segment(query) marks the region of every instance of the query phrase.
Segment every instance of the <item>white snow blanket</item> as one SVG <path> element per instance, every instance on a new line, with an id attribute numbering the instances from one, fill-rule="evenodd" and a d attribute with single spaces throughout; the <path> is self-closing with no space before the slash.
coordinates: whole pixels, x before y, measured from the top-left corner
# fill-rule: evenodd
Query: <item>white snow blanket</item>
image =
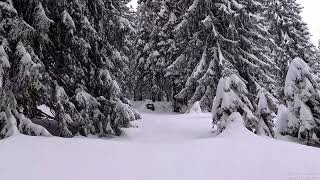
<path id="1" fill-rule="evenodd" d="M 320 165 L 320 149 L 258 136 L 251 133 L 243 126 L 241 118 L 237 113 L 229 117 L 233 121 L 227 129 L 217 137 L 213 137 L 210 114 L 188 114 L 178 115 L 156 114 L 142 114 L 143 119 L 137 122 L 139 128 L 129 128 L 123 136 L 111 139 L 80 138 L 67 139 L 52 137 L 31 137 L 20 135 L 0 141 L 0 180 L 91 180 L 102 179 L 131 180 L 212 180 L 216 179 L 223 180 L 271 180 L 310 179 L 310 177 L 320 179 L 319 169 Z"/>

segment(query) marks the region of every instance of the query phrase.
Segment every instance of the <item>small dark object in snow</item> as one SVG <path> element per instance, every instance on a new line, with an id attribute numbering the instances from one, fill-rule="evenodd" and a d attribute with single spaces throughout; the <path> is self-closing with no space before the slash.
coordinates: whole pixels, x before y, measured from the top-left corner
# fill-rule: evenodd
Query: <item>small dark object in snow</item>
<path id="1" fill-rule="evenodd" d="M 146 108 L 150 110 L 155 111 L 155 109 L 154 104 L 146 104 Z"/>

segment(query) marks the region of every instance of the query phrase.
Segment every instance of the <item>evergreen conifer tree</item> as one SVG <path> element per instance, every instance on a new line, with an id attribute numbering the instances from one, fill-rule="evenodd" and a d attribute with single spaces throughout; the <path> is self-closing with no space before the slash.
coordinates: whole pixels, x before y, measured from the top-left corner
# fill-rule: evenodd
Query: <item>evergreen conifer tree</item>
<path id="1" fill-rule="evenodd" d="M 172 59 L 176 58 L 177 48 L 176 40 L 173 33 L 173 29 L 176 23 L 177 19 L 175 5 L 175 1 L 162 0 L 160 1 L 141 0 L 139 3 L 138 13 L 139 17 L 138 27 L 138 36 L 136 44 L 137 53 L 135 69 L 137 72 L 136 77 L 135 98 L 136 100 L 149 99 L 163 101 L 173 101 L 173 96 L 175 89 L 175 83 L 173 78 L 169 78 L 165 76 L 165 68 L 172 63 Z"/>
<path id="2" fill-rule="evenodd" d="M 275 92 L 275 75 L 278 69 L 271 55 L 271 49 L 274 45 L 270 39 L 271 37 L 264 25 L 264 19 L 260 12 L 264 10 L 263 4 L 256 0 L 244 1 L 195 1 L 180 2 L 180 6 L 185 12 L 175 29 L 176 34 L 177 33 L 186 38 L 180 42 L 180 55 L 167 69 L 167 71 L 177 71 L 182 76 L 188 76 L 184 88 L 175 97 L 186 102 L 190 106 L 196 102 L 200 101 L 202 109 L 210 111 L 214 94 L 223 69 L 223 61 L 229 61 L 235 68 L 239 74 L 239 76 L 245 80 L 249 93 L 249 99 L 253 102 L 257 93 L 263 88 L 272 94 Z"/>
<path id="3" fill-rule="evenodd" d="M 279 86 L 284 88 L 285 79 L 287 70 L 290 63 L 293 58 L 299 57 L 313 66 L 319 66 L 317 60 L 316 53 L 317 55 L 315 46 L 311 43 L 310 38 L 310 34 L 308 30 L 307 24 L 303 21 L 301 16 L 302 8 L 295 0 L 278 0 L 268 1 L 266 0 L 262 3 L 267 7 L 266 12 L 267 24 L 268 30 L 272 36 L 272 40 L 277 46 L 277 48 L 273 48 L 273 57 L 275 61 L 280 69 L 278 77 Z M 280 90 L 283 92 L 283 89 Z"/>
<path id="4" fill-rule="evenodd" d="M 245 84 L 243 80 L 238 77 L 236 70 L 228 69 L 233 66 L 225 64 L 230 67 L 225 68 L 223 72 L 223 76 L 220 80 L 217 89 L 215 98 L 214 98 L 212 111 L 213 117 L 213 124 L 217 134 L 221 133 L 231 122 L 228 121 L 230 120 L 229 116 L 234 113 L 237 112 L 243 117 L 245 125 L 248 129 L 254 132 L 258 132 L 258 120 L 253 113 L 253 107 L 247 96 L 248 92 Z"/>
<path id="5" fill-rule="evenodd" d="M 66 1 L 62 0 L 52 1 L 28 0 L 7 0 L 0 2 L 0 34 L 2 41 L 2 45 L 0 49 L 1 63 L 1 110 L 2 114 L 0 124 L 1 137 L 7 137 L 19 131 L 24 134 L 37 135 L 53 135 L 65 137 L 71 137 L 78 133 L 83 135 L 96 134 L 103 136 L 112 134 L 120 135 L 122 127 L 130 127 L 130 121 L 139 118 L 139 114 L 131 107 L 129 102 L 125 97 L 130 89 L 126 85 L 130 62 L 129 58 L 132 41 L 130 34 L 134 33 L 132 22 L 127 19 L 130 10 L 126 6 L 128 0 L 96 0 L 92 1 L 82 0 Z M 54 118 L 40 111 L 36 107 L 43 104 L 47 105 L 53 113 Z"/>
<path id="6" fill-rule="evenodd" d="M 318 77 L 314 73 L 307 63 L 300 58 L 295 58 L 290 64 L 285 83 L 285 95 L 287 100 L 288 114 L 287 119 L 279 119 L 287 123 L 286 128 L 282 133 L 290 135 L 298 138 L 308 144 L 320 144 L 319 138 L 320 136 L 319 132 L 320 127 L 319 120 L 320 111 L 319 82 Z"/>

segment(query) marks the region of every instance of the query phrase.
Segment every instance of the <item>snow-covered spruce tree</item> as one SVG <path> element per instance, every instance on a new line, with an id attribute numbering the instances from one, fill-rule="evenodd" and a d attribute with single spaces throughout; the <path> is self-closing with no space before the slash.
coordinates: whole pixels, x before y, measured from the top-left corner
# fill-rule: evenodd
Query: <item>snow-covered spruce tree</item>
<path id="1" fill-rule="evenodd" d="M 177 78 L 176 80 L 180 85 L 177 93 L 175 93 L 175 98 L 182 103 L 186 104 L 190 107 L 199 100 L 202 110 L 208 111 L 210 108 L 214 94 L 215 87 L 218 82 L 219 77 L 215 76 L 218 71 L 215 61 L 210 61 L 212 54 L 208 49 L 209 48 L 206 42 L 206 38 L 212 38 L 209 37 L 211 30 L 209 23 L 207 28 L 200 22 L 206 18 L 204 9 L 197 8 L 199 3 L 206 3 L 203 1 L 180 1 L 177 5 L 181 12 L 181 16 L 178 20 L 180 23 L 175 27 L 174 31 L 177 35 L 176 37 L 179 41 L 179 55 L 170 66 L 166 68 L 166 76 Z M 198 86 L 197 80 L 201 81 Z M 207 78 L 201 78 L 202 76 Z"/>
<path id="2" fill-rule="evenodd" d="M 28 98 L 32 95 L 30 91 L 34 88 L 38 87 L 40 75 L 39 71 L 42 65 L 34 61 L 31 56 L 27 51 L 22 42 L 19 42 L 13 55 L 14 58 L 10 59 L 6 51 L 10 52 L 6 39 L 2 39 L 2 43 L 0 46 L 1 76 L 0 97 L 1 101 L 0 108 L 1 115 L 0 126 L 0 139 L 13 135 L 19 132 L 30 135 L 37 135 L 50 136 L 51 134 L 44 128 L 40 126 L 35 124 L 23 114 L 24 106 L 19 106 L 18 102 L 20 102 L 22 98 Z M 26 104 L 31 100 L 26 100 L 25 103 Z"/>
<path id="3" fill-rule="evenodd" d="M 226 59 L 235 67 L 241 77 L 246 81 L 249 92 L 249 99 L 253 102 L 255 98 L 254 95 L 258 93 L 260 89 L 264 88 L 273 94 L 275 81 L 274 75 L 278 69 L 275 63 L 271 58 L 271 49 L 274 45 L 270 39 L 271 36 L 264 27 L 264 19 L 260 14 L 264 7 L 259 1 L 255 0 L 246 1 L 242 0 L 236 1 L 227 0 L 209 1 L 196 0 L 192 1 L 181 1 L 179 7 L 186 13 L 179 19 L 179 23 L 175 29 L 176 33 L 185 38 L 181 40 L 179 48 L 180 55 L 166 70 L 188 77 L 184 87 L 176 96 L 177 98 L 187 102 L 190 106 L 196 102 L 200 101 L 202 109 L 210 111 L 215 90 L 221 75 L 223 63 Z"/>
<path id="4" fill-rule="evenodd" d="M 314 74 L 313 70 L 309 67 L 307 63 L 300 58 L 295 58 L 290 64 L 285 83 L 285 93 L 288 109 L 288 114 L 287 125 L 284 133 L 298 138 L 308 144 L 319 144 L 320 130 L 320 93 L 319 88 L 318 77 Z"/>
<path id="5" fill-rule="evenodd" d="M 29 54 L 21 40 L 13 46 L 10 46 L 8 39 L 5 38 L 8 32 L 11 35 L 9 40 L 16 39 L 18 34 L 22 39 L 26 39 L 30 32 L 31 35 L 34 30 L 23 21 L 15 18 L 17 16 L 17 12 L 13 5 L 11 0 L 10 0 L 0 2 L 0 103 L 0 139 L 11 136 L 20 132 L 30 135 L 39 135 L 50 136 L 50 134 L 47 130 L 40 126 L 35 124 L 23 114 L 23 106 L 19 106 L 18 102 L 21 98 L 30 96 L 29 90 L 38 87 L 40 76 L 39 70 L 43 67 L 41 63 L 37 62 L 37 59 L 33 58 L 32 50 Z M 20 34 L 17 32 L 23 29 L 24 30 Z M 31 102 L 28 99 L 24 103 Z"/>
<path id="6" fill-rule="evenodd" d="M 307 24 L 303 21 L 301 15 L 302 7 L 294 0 L 271 0 L 273 1 L 264 0 L 264 4 L 267 8 L 266 14 L 267 20 L 268 30 L 272 36 L 273 41 L 279 47 L 273 49 L 274 58 L 276 62 L 280 69 L 278 79 L 280 87 L 284 87 L 284 82 L 290 61 L 296 57 L 299 57 L 313 66 L 319 66 L 316 59 L 316 50 L 315 46 L 311 43 L 310 38 L 310 34 L 308 30 Z"/>
<path id="7" fill-rule="evenodd" d="M 136 66 L 135 64 L 136 76 L 135 99 L 138 100 L 146 99 L 173 101 L 173 94 L 175 90 L 175 83 L 173 78 L 169 77 L 170 78 L 165 77 L 164 69 L 171 64 L 176 55 L 177 47 L 173 33 L 173 29 L 177 19 L 175 5 L 175 1 L 164 0 L 158 1 L 144 0 L 140 0 L 138 10 L 139 19 L 137 28 L 138 36 L 136 43 L 137 54 L 135 58 Z"/>
<path id="8" fill-rule="evenodd" d="M 1 138 L 7 137 L 19 131 L 24 134 L 35 135 L 49 135 L 49 131 L 53 135 L 65 137 L 70 137 L 78 133 L 85 135 L 92 134 L 107 135 L 111 134 L 120 135 L 122 127 L 130 127 L 130 121 L 139 118 L 138 113 L 130 107 L 129 102 L 124 96 L 121 89 L 126 89 L 125 84 L 129 61 L 128 57 L 130 50 L 130 41 L 128 36 L 133 30 L 131 23 L 125 16 L 127 16 L 126 0 L 111 1 L 107 0 L 98 1 L 76 0 L 67 2 L 62 0 L 54 1 L 24 0 L 0 1 L 0 32 L 2 48 L 0 48 L 1 64 L 0 72 L 1 76 L 1 117 L 0 124 Z M 54 117 L 39 111 L 36 106 L 43 104 L 47 105 L 52 110 Z"/>
<path id="9" fill-rule="evenodd" d="M 236 71 L 228 68 L 226 68 L 223 72 L 222 78 L 220 80 L 217 87 L 216 95 L 213 101 L 212 113 L 213 115 L 213 125 L 217 135 L 220 133 L 232 122 L 229 122 L 230 118 L 228 118 L 232 113 L 237 112 L 241 114 L 244 119 L 245 126 L 251 131 L 256 132 L 258 127 L 258 120 L 253 113 L 253 107 L 250 101 L 247 96 L 248 92 L 245 83 L 239 76 Z"/>

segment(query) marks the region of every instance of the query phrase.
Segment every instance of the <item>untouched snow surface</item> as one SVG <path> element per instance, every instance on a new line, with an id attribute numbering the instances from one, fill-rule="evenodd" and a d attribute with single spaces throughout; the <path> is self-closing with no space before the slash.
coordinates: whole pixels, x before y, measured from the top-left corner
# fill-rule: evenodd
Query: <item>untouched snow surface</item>
<path id="1" fill-rule="evenodd" d="M 125 130 L 124 136 L 110 139 L 80 138 L 66 139 L 54 137 L 31 137 L 20 135 L 0 141 L 0 180 L 105 180 L 109 179 L 124 180 L 212 180 L 216 179 L 223 180 L 277 180 L 316 179 L 320 179 L 320 153 L 320 149 L 258 136 L 251 133 L 241 126 L 241 121 L 236 121 L 217 137 L 213 137 L 211 130 L 211 114 L 186 114 L 182 115 L 164 114 L 142 114 L 144 119 L 135 123 L 140 127 Z"/>

